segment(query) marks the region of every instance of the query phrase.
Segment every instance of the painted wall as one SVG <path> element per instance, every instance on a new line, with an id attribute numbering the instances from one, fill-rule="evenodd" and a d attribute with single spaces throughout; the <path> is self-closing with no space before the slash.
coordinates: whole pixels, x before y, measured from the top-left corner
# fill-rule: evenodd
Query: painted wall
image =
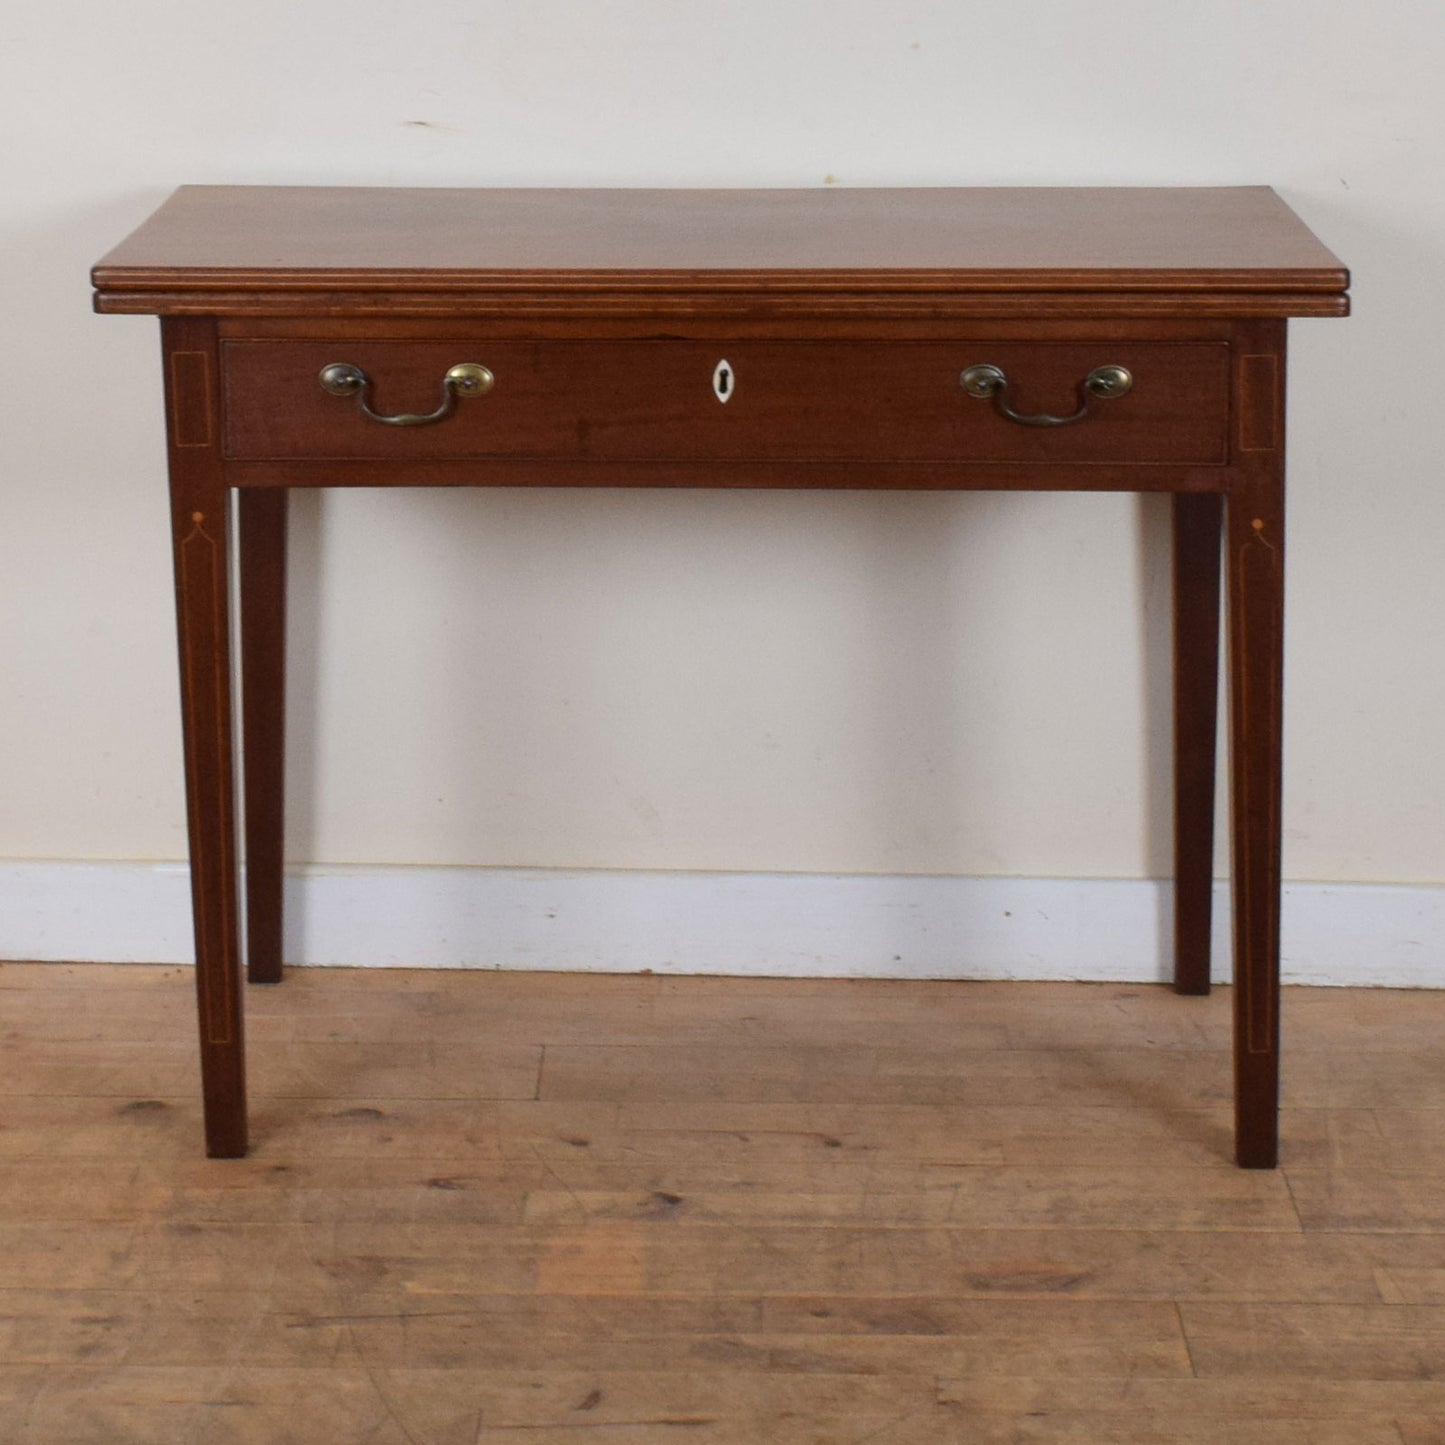
<path id="1" fill-rule="evenodd" d="M 185 853 L 155 321 L 91 315 L 86 268 L 179 183 L 814 185 L 1271 183 L 1355 270 L 1355 317 L 1293 326 L 1292 458 L 1286 874 L 1294 880 L 1445 885 L 1445 498 L 1439 357 L 1445 328 L 1445 26 L 1435 0 L 1212 0 L 1206 4 L 806 0 L 558 0 L 205 6 L 138 0 L 124 8 L 22 0 L 0 47 L 0 603 L 0 859 L 166 860 Z M 1156 498 L 557 493 L 300 494 L 294 503 L 291 857 L 315 863 L 1148 879 L 1168 871 L 1166 516 Z"/>

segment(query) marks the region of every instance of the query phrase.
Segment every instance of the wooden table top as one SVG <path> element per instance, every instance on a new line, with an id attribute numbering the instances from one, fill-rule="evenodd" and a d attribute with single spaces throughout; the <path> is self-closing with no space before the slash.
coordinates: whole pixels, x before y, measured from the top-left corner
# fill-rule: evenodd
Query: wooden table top
<path id="1" fill-rule="evenodd" d="M 662 190 L 457 189 L 185 186 L 94 268 L 97 310 L 193 312 L 204 293 L 223 315 L 230 297 L 239 309 L 255 310 L 257 297 L 328 292 L 493 294 L 518 290 L 638 292 L 687 290 L 984 294 L 1160 293 L 1251 297 L 1250 314 L 1344 314 L 1349 277 L 1343 265 L 1268 187 Z"/>

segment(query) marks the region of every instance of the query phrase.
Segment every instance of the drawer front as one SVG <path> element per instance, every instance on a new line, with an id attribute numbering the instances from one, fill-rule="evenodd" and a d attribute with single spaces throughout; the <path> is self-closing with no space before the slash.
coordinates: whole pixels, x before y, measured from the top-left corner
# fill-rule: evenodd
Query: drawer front
<path id="1" fill-rule="evenodd" d="M 1089 464 L 1218 464 L 1227 460 L 1230 350 L 1224 342 L 751 342 L 645 341 L 537 342 L 461 339 L 450 341 L 231 341 L 223 344 L 226 455 L 253 460 L 371 460 L 513 458 L 619 461 L 861 460 Z M 1133 388 L 1122 397 L 1092 400 L 1083 419 L 1062 427 L 1025 426 L 1002 415 L 994 400 L 970 396 L 959 383 L 963 369 L 980 364 L 996 366 L 1009 377 L 1008 401 L 1019 413 L 1068 415 L 1078 409 L 1083 378 L 1099 365 L 1123 365 L 1133 374 Z M 363 414 L 355 396 L 330 395 L 317 379 L 323 367 L 340 361 L 361 368 L 369 379 L 367 401 L 378 414 L 429 413 L 443 402 L 445 373 L 460 362 L 479 363 L 495 377 L 487 394 L 459 398 L 443 421 L 421 426 L 386 426 Z"/>

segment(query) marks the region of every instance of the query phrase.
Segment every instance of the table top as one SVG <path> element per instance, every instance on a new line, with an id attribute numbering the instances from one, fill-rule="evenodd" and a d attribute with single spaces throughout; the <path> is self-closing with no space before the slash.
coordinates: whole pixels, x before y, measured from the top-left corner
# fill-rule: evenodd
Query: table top
<path id="1" fill-rule="evenodd" d="M 300 297 L 314 292 L 425 293 L 748 291 L 873 292 L 967 295 L 1170 293 L 1253 298 L 1248 314 L 1344 314 L 1349 277 L 1343 265 L 1268 187 L 1178 188 L 1013 188 L 666 190 L 457 189 L 185 186 L 93 269 L 97 310 L 195 311 L 205 295 L 223 315 L 230 305 L 254 310 L 257 295 Z"/>

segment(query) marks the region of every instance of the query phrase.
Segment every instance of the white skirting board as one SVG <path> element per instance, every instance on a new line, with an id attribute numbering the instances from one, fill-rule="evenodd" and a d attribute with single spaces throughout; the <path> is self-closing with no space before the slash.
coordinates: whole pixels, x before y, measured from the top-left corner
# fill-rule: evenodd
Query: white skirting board
<path id="1" fill-rule="evenodd" d="M 299 869 L 287 879 L 286 962 L 322 965 L 487 968 L 771 976 L 1054 979 L 1152 981 L 1169 977 L 1172 887 L 1160 881 L 1016 878 L 539 870 L 424 867 L 355 867 Z M 175 863 L 0 861 L 0 959 L 186 963 L 192 961 L 187 868 Z M 1283 971 L 1286 981 L 1357 986 L 1445 987 L 1445 886 L 1294 883 L 1284 889 Z M 1228 887 L 1217 884 L 1214 974 L 1228 979 Z"/>

